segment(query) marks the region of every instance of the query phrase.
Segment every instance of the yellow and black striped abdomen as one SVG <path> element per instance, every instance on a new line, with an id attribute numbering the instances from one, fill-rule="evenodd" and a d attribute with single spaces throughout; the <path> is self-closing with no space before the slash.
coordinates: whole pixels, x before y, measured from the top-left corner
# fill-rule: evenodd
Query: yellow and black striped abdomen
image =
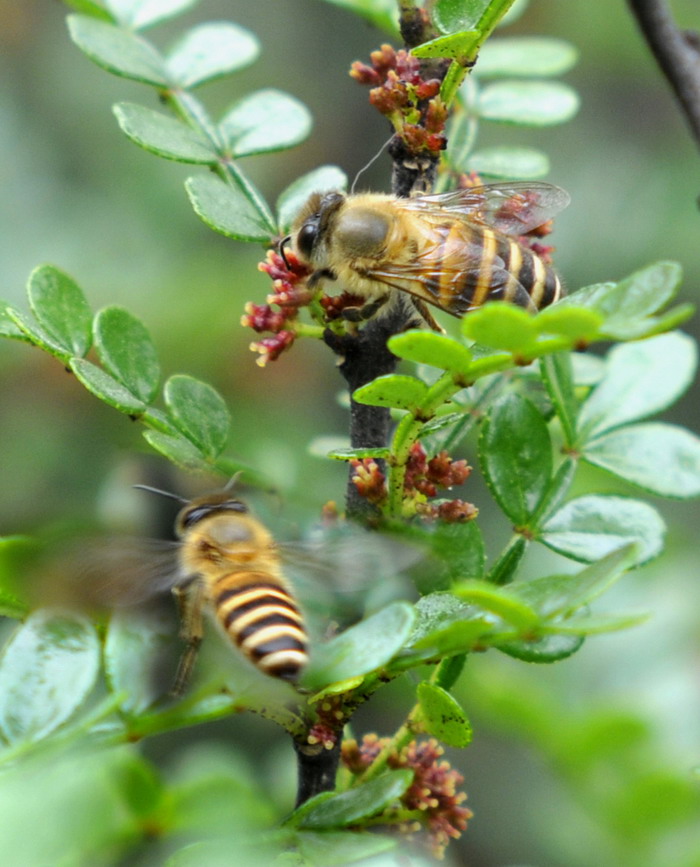
<path id="1" fill-rule="evenodd" d="M 480 224 L 461 222 L 441 226 L 443 238 L 436 255 L 433 274 L 424 286 L 432 294 L 431 302 L 456 316 L 461 316 L 489 301 L 502 300 L 522 307 L 540 309 L 556 301 L 561 295 L 561 284 L 554 270 L 535 253 L 512 238 Z"/>
<path id="2" fill-rule="evenodd" d="M 221 576 L 212 587 L 212 599 L 218 619 L 232 642 L 265 674 L 295 682 L 308 661 L 308 639 L 302 616 L 289 591 L 275 575 L 262 572 L 243 572 L 237 571 Z"/>

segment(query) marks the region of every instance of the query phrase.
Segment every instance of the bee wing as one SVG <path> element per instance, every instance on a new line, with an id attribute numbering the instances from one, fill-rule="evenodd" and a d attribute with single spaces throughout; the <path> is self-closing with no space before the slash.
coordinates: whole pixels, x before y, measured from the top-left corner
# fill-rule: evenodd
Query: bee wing
<path id="1" fill-rule="evenodd" d="M 479 222 L 509 236 L 518 237 L 542 225 L 570 204 L 570 195 L 559 187 L 545 183 L 523 182 L 491 184 L 437 194 L 397 200 L 396 206 L 407 210 L 424 212 L 427 216 L 431 211 L 446 212 L 453 218 L 457 217 Z"/>
<path id="2" fill-rule="evenodd" d="M 430 233 L 430 240 L 419 255 L 407 263 L 385 262 L 377 269 L 367 269 L 363 272 L 368 278 L 413 295 L 455 316 L 460 317 L 479 307 L 487 300 L 506 300 L 515 305 L 534 311 L 535 307 L 525 287 L 508 271 L 502 258 L 495 254 L 489 256 L 487 267 L 482 263 L 483 246 L 466 238 L 464 243 L 444 246 L 444 235 L 437 221 L 434 229 L 423 225 L 423 230 L 426 235 Z"/>
<path id="3" fill-rule="evenodd" d="M 172 588 L 185 579 L 178 566 L 177 543 L 151 539 L 105 537 L 85 540 L 74 540 L 55 555 L 43 570 L 40 593 L 51 601 L 90 607 L 120 607 L 136 604 Z"/>

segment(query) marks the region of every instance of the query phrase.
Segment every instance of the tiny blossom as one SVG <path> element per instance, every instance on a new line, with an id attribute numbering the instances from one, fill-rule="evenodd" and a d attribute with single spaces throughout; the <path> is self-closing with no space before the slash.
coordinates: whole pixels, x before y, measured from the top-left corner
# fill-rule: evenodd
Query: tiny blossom
<path id="1" fill-rule="evenodd" d="M 355 459 L 349 461 L 354 470 L 351 480 L 360 495 L 364 497 L 371 503 L 378 504 L 384 501 L 386 497 L 386 479 L 375 460 L 371 458 L 365 458 L 361 460 Z"/>
<path id="2" fill-rule="evenodd" d="M 320 743 L 323 744 L 324 749 L 331 750 L 337 743 L 339 735 L 337 731 L 326 723 L 319 721 L 311 727 L 307 736 L 307 742 L 312 745 Z"/>
<path id="3" fill-rule="evenodd" d="M 407 768 L 414 772 L 414 780 L 400 799 L 403 808 L 420 816 L 409 821 L 400 821 L 395 827 L 400 833 L 410 836 L 417 835 L 435 857 L 442 858 L 446 847 L 452 839 L 458 838 L 466 828 L 472 813 L 468 808 L 461 806 L 467 794 L 457 790 L 465 778 L 442 758 L 445 751 L 434 738 L 426 741 L 413 741 L 399 751 L 391 753 L 387 759 L 387 765 L 392 769 Z M 354 774 L 361 774 L 370 766 L 382 749 L 390 743 L 389 739 L 379 739 L 376 734 L 367 734 L 360 745 L 354 740 L 344 742 L 341 749 L 341 758 L 346 767 Z M 388 814 L 387 823 L 391 821 Z"/>
<path id="4" fill-rule="evenodd" d="M 346 308 L 361 308 L 366 301 L 362 296 L 347 292 L 341 294 L 336 296 L 321 296 L 320 303 L 324 310 L 326 317 L 329 321 L 335 320 L 341 318 Z"/>
<path id="5" fill-rule="evenodd" d="M 290 348 L 296 338 L 295 332 L 291 331 L 281 331 L 272 337 L 264 338 L 260 341 L 254 342 L 250 344 L 250 349 L 260 354 L 255 362 L 260 366 L 264 366 L 270 361 L 276 360 L 282 352 Z"/>
<path id="6" fill-rule="evenodd" d="M 439 504 L 437 507 L 437 518 L 447 523 L 459 523 L 471 521 L 478 516 L 478 510 L 475 506 L 460 499 L 453 499 Z"/>

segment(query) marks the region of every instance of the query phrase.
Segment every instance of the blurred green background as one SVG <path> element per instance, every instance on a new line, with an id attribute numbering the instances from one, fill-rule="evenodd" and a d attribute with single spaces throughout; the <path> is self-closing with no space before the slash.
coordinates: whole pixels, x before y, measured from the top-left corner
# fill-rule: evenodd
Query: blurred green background
<path id="1" fill-rule="evenodd" d="M 234 420 L 229 453 L 275 476 L 283 493 L 282 520 L 307 522 L 328 499 L 343 501 L 345 468 L 307 453 L 313 437 L 344 435 L 347 415 L 336 399 L 342 384 L 328 350 L 308 340 L 262 371 L 248 348 L 253 333 L 238 326 L 245 301 L 263 301 L 270 281 L 255 268 L 263 251 L 216 235 L 194 216 L 181 184 L 189 169 L 157 159 L 130 144 L 118 129 L 109 107 L 121 99 L 150 104 L 151 91 L 107 74 L 89 62 L 69 41 L 60 3 L 0 1 L 0 297 L 24 309 L 26 278 L 34 266 L 47 261 L 69 272 L 83 288 L 94 307 L 121 304 L 144 321 L 158 346 L 165 375 L 183 371 L 212 383 L 227 398 Z M 459 692 L 475 721 L 475 744 L 451 761 L 464 772 L 474 819 L 452 860 L 469 865 L 700 865 L 700 815 L 695 815 L 700 775 L 700 601 L 696 503 L 658 503 L 669 526 L 667 554 L 624 581 L 605 605 L 651 610 L 653 618 L 629 633 L 590 640 L 576 658 L 547 669 L 492 655 L 470 661 Z M 566 78 L 582 95 L 580 114 L 565 126 L 533 131 L 487 125 L 478 144 L 519 143 L 540 147 L 551 157 L 550 180 L 571 192 L 572 204 L 555 225 L 556 265 L 570 288 L 617 279 L 658 258 L 677 259 L 686 272 L 681 301 L 700 301 L 700 158 L 679 111 L 623 2 L 536 0 L 507 34 L 553 34 L 577 45 L 581 61 Z M 55 360 L 16 342 L 0 341 L 0 442 L 3 477 L 0 535 L 29 531 L 63 520 L 120 522 L 140 509 L 127 488 L 144 471 L 134 457 L 148 452 L 137 425 L 92 398 Z M 387 139 L 386 123 L 366 104 L 366 92 L 346 75 L 352 60 L 365 58 L 387 37 L 344 10 L 316 0 L 205 0 L 193 12 L 153 31 L 153 40 L 164 46 L 197 20 L 230 19 L 258 34 L 264 51 L 256 65 L 201 92 L 214 112 L 259 87 L 278 87 L 305 101 L 315 116 L 314 132 L 305 144 L 287 153 L 248 159 L 246 169 L 271 202 L 297 176 L 323 163 L 338 163 L 352 178 Z M 410 705 L 410 690 L 397 684 L 358 715 L 357 728 L 392 732 Z M 507 529 L 477 481 L 464 496 L 478 504 L 490 554 L 495 555 Z M 237 743 L 256 745 L 276 736 L 272 726 L 234 720 Z M 698 430 L 697 392 L 684 398 L 666 418 Z M 673 3 L 680 25 L 700 29 L 698 0 Z M 367 188 L 387 190 L 389 163 L 384 157 L 362 179 Z M 553 555 L 533 549 L 527 567 L 533 575 L 562 565 Z M 581 487 L 620 491 L 602 473 L 582 473 Z M 181 746 L 174 738 L 148 748 L 163 763 Z M 216 728 L 188 733 L 189 742 L 224 736 Z M 292 769 L 291 751 L 281 746 L 276 755 Z M 197 482 L 174 480 L 185 492 Z M 697 316 L 685 329 L 698 334 Z"/>

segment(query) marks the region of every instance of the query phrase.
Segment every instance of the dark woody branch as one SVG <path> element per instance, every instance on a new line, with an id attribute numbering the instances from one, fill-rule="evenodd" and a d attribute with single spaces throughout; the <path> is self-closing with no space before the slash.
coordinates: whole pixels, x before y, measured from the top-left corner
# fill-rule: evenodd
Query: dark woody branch
<path id="1" fill-rule="evenodd" d="M 700 36 L 694 32 L 683 31 L 676 25 L 671 11 L 665 0 L 628 0 L 629 6 L 639 25 L 653 54 L 672 87 L 690 126 L 696 142 L 700 147 Z"/>

